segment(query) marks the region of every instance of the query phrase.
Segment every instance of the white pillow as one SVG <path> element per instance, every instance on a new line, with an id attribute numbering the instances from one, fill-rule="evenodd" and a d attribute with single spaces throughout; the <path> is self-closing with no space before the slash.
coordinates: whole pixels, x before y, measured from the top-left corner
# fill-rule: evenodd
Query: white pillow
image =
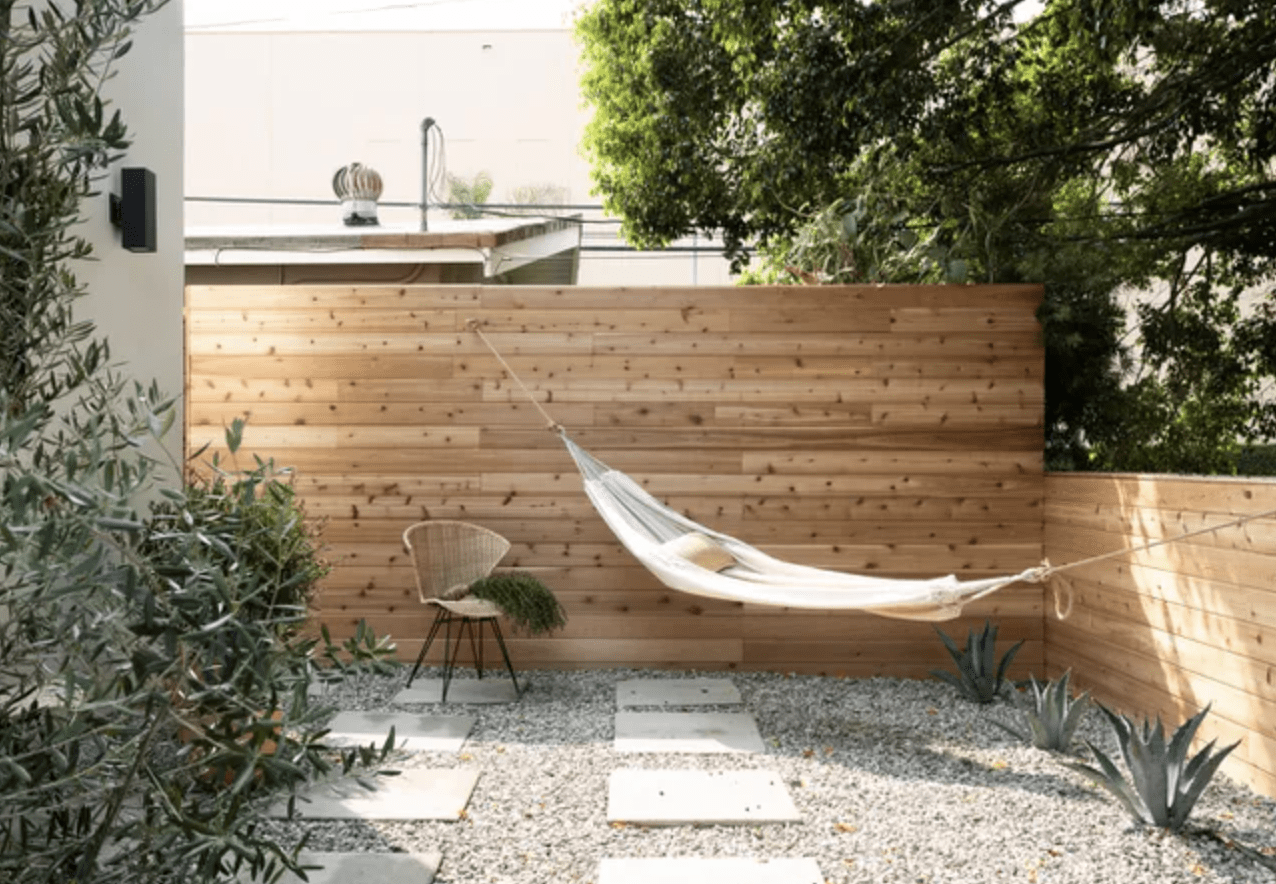
<path id="1" fill-rule="evenodd" d="M 662 544 L 661 549 L 699 567 L 712 571 L 720 571 L 735 564 L 735 560 L 727 550 L 707 536 L 693 531 Z"/>

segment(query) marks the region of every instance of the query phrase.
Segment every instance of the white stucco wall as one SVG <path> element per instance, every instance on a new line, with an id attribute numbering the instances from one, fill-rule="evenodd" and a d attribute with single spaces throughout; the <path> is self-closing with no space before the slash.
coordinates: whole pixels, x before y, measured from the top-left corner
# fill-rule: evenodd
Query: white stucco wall
<path id="1" fill-rule="evenodd" d="M 307 31 L 189 28 L 186 35 L 186 193 L 193 197 L 241 197 L 332 200 L 331 179 L 336 169 L 354 160 L 374 167 L 385 181 L 382 202 L 418 203 L 422 192 L 421 121 L 433 117 L 445 136 L 447 170 L 469 178 L 485 170 L 495 181 L 489 202 L 510 202 L 515 188 L 548 183 L 564 189 L 568 203 L 594 204 L 588 166 L 578 147 L 588 118 L 579 94 L 578 47 L 569 28 L 508 30 L 498 20 L 489 28 L 424 31 Z M 663 255 L 647 257 L 587 251 L 581 258 L 580 284 L 722 284 L 729 281 L 725 262 L 713 255 Z M 189 201 L 186 215 L 189 229 L 229 225 L 336 223 L 337 207 L 257 206 Z M 417 209 L 380 207 L 382 224 L 418 224 Z M 615 245 L 615 226 L 588 225 L 584 245 Z"/>
<path id="2" fill-rule="evenodd" d="M 132 50 L 117 62 L 116 74 L 104 89 L 111 109 L 118 108 L 133 140 L 124 157 L 99 184 L 100 194 L 85 203 L 81 233 L 93 244 L 94 260 L 79 263 L 75 272 L 90 294 L 77 305 L 77 314 L 93 321 L 110 343 L 113 361 L 125 364 L 122 370 L 147 385 L 155 379 L 166 394 L 182 397 L 184 384 L 183 269 L 183 0 L 174 0 L 140 23 L 135 33 Z M 157 252 L 136 254 L 122 248 L 120 232 L 109 221 L 109 193 L 119 191 L 121 166 L 144 166 L 155 172 L 157 180 Z M 182 428 L 179 421 L 166 444 L 181 462 Z"/>

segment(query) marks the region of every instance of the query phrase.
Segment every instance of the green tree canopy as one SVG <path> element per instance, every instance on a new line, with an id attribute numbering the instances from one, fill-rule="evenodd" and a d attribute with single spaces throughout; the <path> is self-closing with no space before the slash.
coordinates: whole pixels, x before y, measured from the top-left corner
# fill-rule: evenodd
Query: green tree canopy
<path id="1" fill-rule="evenodd" d="M 601 0 L 578 20 L 585 64 L 583 90 L 595 113 L 584 138 L 597 187 L 633 242 L 652 246 L 695 231 L 718 232 L 739 268 L 756 248 L 786 263 L 820 257 L 824 280 L 1046 282 L 1047 447 L 1056 466 L 1227 471 L 1240 439 L 1270 437 L 1276 422 L 1261 393 L 1275 366 L 1271 305 L 1242 313 L 1240 294 L 1272 280 L 1276 234 L 1276 7 L 1263 0 L 1051 0 L 1034 16 L 1015 18 L 1022 0 L 899 0 L 829 4 L 806 0 Z M 1136 334 L 1127 333 L 1126 289 L 1151 292 L 1132 305 Z"/>

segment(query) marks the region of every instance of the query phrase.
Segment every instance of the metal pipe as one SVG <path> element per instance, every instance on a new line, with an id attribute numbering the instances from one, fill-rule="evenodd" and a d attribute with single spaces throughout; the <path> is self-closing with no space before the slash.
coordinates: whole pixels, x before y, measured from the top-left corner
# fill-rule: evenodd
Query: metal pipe
<path id="1" fill-rule="evenodd" d="M 428 117 L 421 122 L 422 140 L 422 187 L 420 207 L 421 217 L 421 232 L 428 232 L 429 183 L 428 138 L 429 129 L 435 124 L 434 118 Z"/>

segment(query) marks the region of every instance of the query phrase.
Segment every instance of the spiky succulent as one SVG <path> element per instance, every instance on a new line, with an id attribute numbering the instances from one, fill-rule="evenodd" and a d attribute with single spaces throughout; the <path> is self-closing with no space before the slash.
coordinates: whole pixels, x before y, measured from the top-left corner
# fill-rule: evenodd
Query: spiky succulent
<path id="1" fill-rule="evenodd" d="M 1209 705 L 1182 724 L 1167 743 L 1163 725 L 1158 715 L 1154 727 L 1146 718 L 1139 726 L 1133 719 L 1115 713 L 1099 704 L 1114 730 L 1130 777 L 1128 782 L 1110 758 L 1087 740 L 1099 767 L 1078 763 L 1067 764 L 1113 794 L 1136 821 L 1174 831 L 1181 829 L 1196 802 L 1223 761 L 1240 741 L 1215 752 L 1213 739 L 1189 760 L 1188 752 L 1195 733 L 1208 711 Z"/>
<path id="2" fill-rule="evenodd" d="M 990 621 L 986 621 L 982 632 L 977 634 L 970 629 L 965 647 L 960 649 L 953 640 L 936 627 L 936 631 L 957 665 L 957 674 L 941 670 L 932 670 L 933 675 L 953 685 L 968 699 L 984 704 L 991 703 L 1001 696 L 1007 684 L 1005 674 L 1016 653 L 1023 644 L 1022 640 L 1011 646 L 998 662 L 995 652 L 997 629 Z"/>
<path id="3" fill-rule="evenodd" d="M 1027 732 L 995 720 L 994 724 L 1042 749 L 1053 751 L 1067 751 L 1071 744 L 1076 730 L 1088 709 L 1089 703 L 1089 693 L 1085 692 L 1075 699 L 1071 697 L 1068 686 L 1070 670 L 1057 680 L 1049 681 L 1042 687 L 1030 674 L 1030 696 L 1025 701 L 1022 708 L 1029 728 Z"/>

